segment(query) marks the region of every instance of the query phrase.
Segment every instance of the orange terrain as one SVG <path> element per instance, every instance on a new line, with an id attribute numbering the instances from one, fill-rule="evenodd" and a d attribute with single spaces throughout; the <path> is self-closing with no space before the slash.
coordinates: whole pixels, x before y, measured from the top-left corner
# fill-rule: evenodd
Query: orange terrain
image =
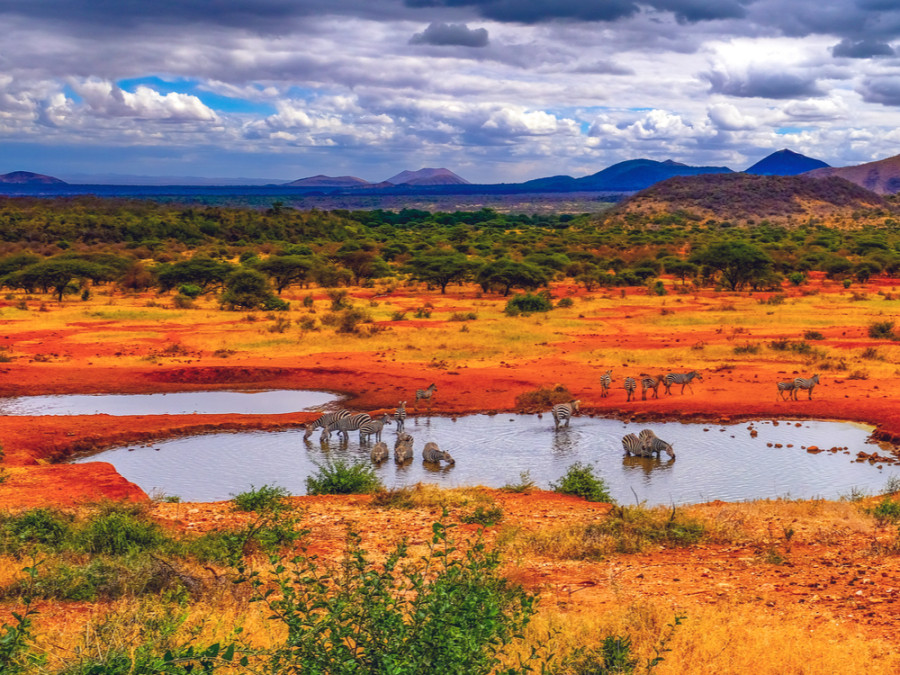
<path id="1" fill-rule="evenodd" d="M 447 294 L 396 285 L 351 290 L 350 299 L 370 317 L 352 332 L 339 334 L 324 320 L 332 310 L 325 291 L 285 293 L 292 310 L 276 314 L 223 312 L 209 299 L 188 310 L 171 308 L 166 297 L 98 293 L 91 301 L 31 299 L 24 310 L 12 301 L 0 309 L 0 396 L 83 393 L 146 393 L 235 389 L 315 389 L 340 393 L 348 410 L 393 410 L 402 399 L 412 415 L 415 389 L 437 384 L 431 412 L 438 415 L 544 410 L 533 392 L 565 388 L 581 401 L 581 414 L 634 419 L 733 421 L 774 418 L 847 420 L 873 425 L 883 446 L 874 460 L 890 467 L 900 440 L 900 342 L 869 338 L 869 325 L 898 317 L 900 306 L 893 280 L 877 280 L 848 290 L 817 277 L 805 285 L 778 293 L 733 294 L 683 288 L 669 280 L 664 297 L 640 289 L 587 291 L 573 285 L 553 285 L 553 298 L 573 301 L 548 313 L 508 318 L 503 312 L 506 298 L 482 294 L 476 286 L 451 287 Z M 680 671 L 669 661 L 660 672 L 836 672 L 829 661 L 781 659 L 784 669 L 752 669 L 754 648 L 790 624 L 800 645 L 813 650 L 817 642 L 862 636 L 862 642 L 842 643 L 850 654 L 892 667 L 900 662 L 891 642 L 900 624 L 900 557 L 890 553 L 897 527 L 877 524 L 849 502 L 770 502 L 743 504 L 714 503 L 687 508 L 717 533 L 710 543 L 686 548 L 660 548 L 587 560 L 526 546 L 508 558 L 508 574 L 545 596 L 552 616 L 616 611 L 683 612 L 709 631 L 733 629 L 747 644 L 715 657 L 694 644 L 696 662 L 709 667 Z M 5 479 L 0 486 L 0 507 L 16 510 L 45 504 L 68 507 L 102 498 L 148 500 L 148 496 L 105 463 L 65 464 L 69 456 L 123 444 L 223 429 L 277 429 L 301 425 L 316 415 L 301 412 L 279 415 L 3 416 L 0 421 Z M 316 531 L 314 542 L 325 552 L 339 550 L 346 522 L 362 523 L 364 542 L 377 551 L 404 535 L 423 542 L 439 508 L 405 512 L 370 510 L 367 497 L 296 497 Z M 604 517 L 610 507 L 539 491 L 519 495 L 484 489 L 504 510 L 503 524 L 488 529 L 488 537 L 504 539 L 512 527 L 523 532 L 558 529 Z M 697 370 L 703 379 L 682 395 L 677 384 L 670 395 L 626 402 L 623 377 Z M 227 504 L 155 504 L 156 517 L 193 532 L 234 519 Z M 795 401 L 778 399 L 776 382 L 818 374 L 821 379 L 810 400 L 804 390 Z M 603 397 L 599 377 L 612 369 L 611 395 Z M 669 645 L 677 652 L 692 632 L 686 630 Z M 892 672 L 852 668 L 843 672 Z"/>

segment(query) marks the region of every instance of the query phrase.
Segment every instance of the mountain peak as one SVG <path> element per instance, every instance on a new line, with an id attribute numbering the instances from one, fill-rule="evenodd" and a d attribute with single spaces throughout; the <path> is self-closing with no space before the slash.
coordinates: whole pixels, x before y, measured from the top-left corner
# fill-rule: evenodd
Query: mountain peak
<path id="1" fill-rule="evenodd" d="M 334 177 L 320 174 L 315 176 L 299 179 L 285 184 L 285 186 L 296 187 L 326 187 L 331 188 L 354 187 L 364 187 L 369 186 L 368 181 L 352 176 L 344 176 Z"/>
<path id="2" fill-rule="evenodd" d="M 416 171 L 405 170 L 384 181 L 396 185 L 409 185 L 413 186 L 436 185 L 450 185 L 469 184 L 469 182 L 459 176 L 446 168 L 423 168 Z"/>
<path id="3" fill-rule="evenodd" d="M 16 171 L 6 174 L 0 175 L 0 183 L 26 185 L 65 185 L 66 183 L 58 178 L 26 171 Z"/>
<path id="4" fill-rule="evenodd" d="M 785 148 L 772 153 L 744 171 L 748 174 L 759 175 L 768 175 L 791 176 L 822 168 L 828 168 L 828 164 L 820 160 L 808 157 Z"/>

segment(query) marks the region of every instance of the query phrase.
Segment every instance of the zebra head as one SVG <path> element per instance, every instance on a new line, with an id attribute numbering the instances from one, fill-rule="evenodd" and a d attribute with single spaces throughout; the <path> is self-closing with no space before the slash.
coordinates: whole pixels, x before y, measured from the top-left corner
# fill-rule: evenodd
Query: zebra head
<path id="1" fill-rule="evenodd" d="M 573 411 L 577 411 L 579 410 L 580 400 L 575 400 L 571 402 L 572 408 Z"/>
<path id="2" fill-rule="evenodd" d="M 662 450 L 667 453 L 670 458 L 674 459 L 676 455 L 675 454 L 672 444 L 667 442 L 663 442 Z"/>

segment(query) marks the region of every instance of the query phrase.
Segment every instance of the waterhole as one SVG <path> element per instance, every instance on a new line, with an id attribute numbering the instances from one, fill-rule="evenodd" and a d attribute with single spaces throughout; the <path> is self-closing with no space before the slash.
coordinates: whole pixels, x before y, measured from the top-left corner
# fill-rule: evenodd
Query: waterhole
<path id="1" fill-rule="evenodd" d="M 859 451 L 873 452 L 878 448 L 867 441 L 872 428 L 848 423 L 820 421 L 746 423 L 726 426 L 702 424 L 663 423 L 631 424 L 609 419 L 575 418 L 569 427 L 554 432 L 550 415 L 474 415 L 453 419 L 433 417 L 407 420 L 406 430 L 414 436 L 415 460 L 405 465 L 396 465 L 392 458 L 376 469 L 387 488 L 426 482 L 448 487 L 482 485 L 496 488 L 518 481 L 525 470 L 539 487 L 547 489 L 575 462 L 591 463 L 607 483 L 614 498 L 621 502 L 646 501 L 650 504 L 684 504 L 718 499 L 730 501 L 777 497 L 836 499 L 857 489 L 876 494 L 897 469 L 853 461 Z M 297 495 L 305 494 L 305 479 L 330 457 L 368 461 L 370 445 L 360 446 L 357 432 L 351 432 L 350 442 L 342 446 L 336 433 L 328 444 L 320 443 L 317 431 L 306 444 L 303 429 L 273 432 L 216 433 L 108 450 L 76 461 L 109 461 L 123 475 L 150 494 L 157 492 L 191 501 L 223 501 L 254 486 L 278 485 Z M 624 457 L 620 437 L 647 427 L 674 445 L 676 460 Z M 431 440 L 453 455 L 457 463 L 439 467 L 423 464 L 420 451 Z M 392 450 L 396 431 L 393 425 L 385 427 L 383 438 Z M 814 445 L 824 449 L 840 447 L 848 450 L 811 454 L 802 448 Z"/>
<path id="2" fill-rule="evenodd" d="M 30 396 L 10 398 L 0 398 L 0 415 L 84 415 L 105 414 L 115 416 L 138 415 L 217 414 L 278 414 L 315 409 L 338 400 L 337 396 L 328 392 L 300 390 L 268 390 L 264 391 L 211 391 L 124 395 L 115 394 Z"/>

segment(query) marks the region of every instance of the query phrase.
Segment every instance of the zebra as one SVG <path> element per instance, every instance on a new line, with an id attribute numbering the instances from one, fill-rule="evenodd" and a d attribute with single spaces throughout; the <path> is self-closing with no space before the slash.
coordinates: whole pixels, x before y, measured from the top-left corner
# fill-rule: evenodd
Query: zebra
<path id="1" fill-rule="evenodd" d="M 389 453 L 387 445 L 383 442 L 379 441 L 374 446 L 371 451 L 371 458 L 374 463 L 378 464 L 387 460 Z"/>
<path id="2" fill-rule="evenodd" d="M 420 399 L 425 399 L 428 403 L 430 410 L 431 404 L 431 400 L 433 395 L 437 390 L 436 384 L 432 383 L 430 386 L 425 389 L 420 389 L 416 390 L 415 405 L 416 409 Z"/>
<path id="3" fill-rule="evenodd" d="M 644 452 L 644 445 L 643 441 L 632 433 L 629 433 L 622 438 L 622 444 L 626 455 L 630 455 L 643 456 Z"/>
<path id="4" fill-rule="evenodd" d="M 693 390 L 690 381 L 696 378 L 702 382 L 702 376 L 696 371 L 692 371 L 688 373 L 670 373 L 666 375 L 664 383 L 667 396 L 671 394 L 670 387 L 674 384 L 679 384 L 682 386 L 681 391 L 681 395 L 687 385 L 693 394 Z"/>
<path id="5" fill-rule="evenodd" d="M 601 390 L 601 398 L 607 397 L 612 383 L 611 370 L 607 370 L 600 378 Z"/>
<path id="6" fill-rule="evenodd" d="M 366 413 L 357 413 L 359 414 L 350 415 L 336 420 L 324 427 L 323 432 L 323 438 L 329 438 L 331 431 L 336 430 L 343 435 L 345 443 L 349 441 L 349 431 L 358 430 L 372 418 Z M 363 442 L 363 434 L 361 431 L 360 436 L 360 442 Z"/>
<path id="7" fill-rule="evenodd" d="M 794 381 L 783 381 L 777 383 L 778 394 L 783 402 L 785 400 L 784 396 L 784 392 L 788 392 L 789 400 L 793 398 L 793 394 L 795 390 L 795 386 Z"/>
<path id="8" fill-rule="evenodd" d="M 398 433 L 402 432 L 405 427 L 405 421 L 407 416 L 406 407 L 405 409 L 406 401 L 400 401 L 395 413 L 395 417 L 397 426 Z"/>
<path id="9" fill-rule="evenodd" d="M 806 379 L 804 378 L 795 378 L 793 382 L 793 388 L 792 392 L 794 400 L 797 400 L 797 391 L 801 389 L 808 390 L 808 396 L 810 401 L 812 397 L 812 391 L 815 385 L 819 383 L 819 377 L 817 373 L 811 378 Z"/>
<path id="10" fill-rule="evenodd" d="M 413 451 L 412 440 L 406 441 L 404 440 L 395 445 L 394 454 L 395 461 L 398 463 L 402 463 L 412 459 L 414 454 Z"/>
<path id="11" fill-rule="evenodd" d="M 434 463 L 438 463 L 442 461 L 446 461 L 451 464 L 455 464 L 455 461 L 449 453 L 441 450 L 435 442 L 427 442 L 423 449 L 423 461 Z"/>
<path id="12" fill-rule="evenodd" d="M 636 380 L 632 377 L 626 377 L 624 380 L 624 388 L 628 394 L 627 402 L 630 402 L 634 393 L 636 389 Z"/>
<path id="13" fill-rule="evenodd" d="M 399 432 L 395 441 L 395 449 L 402 443 L 407 443 L 412 445 L 413 441 L 413 436 L 408 433 L 404 432 Z"/>
<path id="14" fill-rule="evenodd" d="M 644 441 L 643 446 L 647 456 L 656 453 L 658 457 L 662 451 L 666 452 L 670 458 L 675 458 L 675 453 L 672 444 L 671 444 L 655 436 Z"/>
<path id="15" fill-rule="evenodd" d="M 657 437 L 653 431 L 649 429 L 644 429 L 639 432 L 638 436 L 642 442 L 642 443 L 646 444 L 651 440 Z"/>
<path id="16" fill-rule="evenodd" d="M 360 442 L 368 441 L 368 437 L 374 435 L 376 442 L 380 442 L 383 428 L 385 424 L 389 424 L 391 420 L 391 416 L 388 414 L 384 414 L 380 419 L 370 420 L 364 423 L 359 427 L 360 435 Z"/>
<path id="17" fill-rule="evenodd" d="M 642 400 L 646 400 L 646 391 L 652 389 L 654 394 L 654 398 L 658 398 L 658 388 L 665 378 L 661 375 L 654 376 L 642 375 L 641 383 L 642 389 Z"/>
<path id="18" fill-rule="evenodd" d="M 554 405 L 551 410 L 555 423 L 555 429 L 558 430 L 560 425 L 560 420 L 565 420 L 565 427 L 568 427 L 572 415 L 579 410 L 580 400 L 574 400 L 568 403 L 562 403 Z"/>
<path id="19" fill-rule="evenodd" d="M 335 412 L 323 414 L 320 417 L 306 425 L 306 430 L 304 434 L 304 441 L 308 440 L 311 435 L 316 428 L 325 428 L 332 423 L 340 419 L 352 415 L 348 410 L 340 410 Z"/>

